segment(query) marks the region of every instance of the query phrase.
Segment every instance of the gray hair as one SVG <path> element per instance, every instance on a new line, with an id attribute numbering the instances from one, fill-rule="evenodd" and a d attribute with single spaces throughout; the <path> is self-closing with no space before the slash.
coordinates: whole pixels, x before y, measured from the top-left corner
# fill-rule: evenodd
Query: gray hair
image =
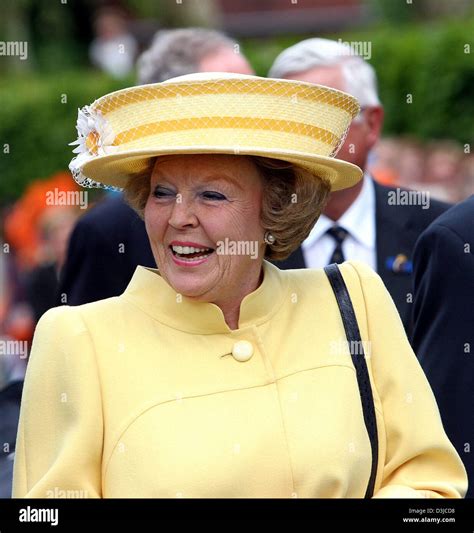
<path id="1" fill-rule="evenodd" d="M 223 47 L 233 47 L 237 43 L 218 31 L 199 28 L 184 28 L 186 29 L 164 30 L 157 32 L 150 47 L 138 57 L 137 66 L 138 84 L 146 84 L 162 82 L 168 79 L 183 75 L 199 72 L 199 64 L 201 60 L 211 53 Z"/>
<path id="2" fill-rule="evenodd" d="M 300 42 L 288 48 L 278 55 L 269 71 L 269 77 L 276 78 L 283 78 L 293 73 L 302 72 L 318 67 L 340 66 L 344 79 L 346 92 L 357 98 L 361 107 L 381 105 L 378 95 L 376 73 L 372 66 L 360 56 L 347 44 L 332 40 L 317 38 L 312 38 Z"/>

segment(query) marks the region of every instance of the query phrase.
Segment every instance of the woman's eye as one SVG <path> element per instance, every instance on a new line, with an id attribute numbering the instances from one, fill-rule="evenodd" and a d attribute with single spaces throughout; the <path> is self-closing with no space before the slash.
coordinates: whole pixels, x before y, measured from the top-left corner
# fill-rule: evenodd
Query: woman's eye
<path id="1" fill-rule="evenodd" d="M 175 196 L 175 193 L 172 191 L 163 187 L 156 187 L 153 193 L 153 195 L 157 198 L 163 198 L 168 197 Z"/>
<path id="2" fill-rule="evenodd" d="M 207 191 L 203 193 L 202 192 L 202 196 L 206 199 L 213 200 L 225 200 L 226 198 L 223 194 L 216 192 L 211 191 Z"/>

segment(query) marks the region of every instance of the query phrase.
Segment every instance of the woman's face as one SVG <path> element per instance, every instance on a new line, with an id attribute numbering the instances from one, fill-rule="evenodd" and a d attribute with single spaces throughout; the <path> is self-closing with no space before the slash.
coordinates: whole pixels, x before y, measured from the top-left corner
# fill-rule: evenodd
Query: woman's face
<path id="1" fill-rule="evenodd" d="M 154 256 L 162 276 L 176 292 L 200 301 L 212 302 L 216 304 L 238 302 L 258 285 L 265 246 L 263 242 L 264 230 L 261 225 L 260 216 L 262 197 L 262 179 L 257 168 L 249 157 L 230 155 L 210 155 L 204 154 L 163 157 L 158 158 L 153 170 L 150 183 L 150 193 L 144 211 L 145 224 Z"/>

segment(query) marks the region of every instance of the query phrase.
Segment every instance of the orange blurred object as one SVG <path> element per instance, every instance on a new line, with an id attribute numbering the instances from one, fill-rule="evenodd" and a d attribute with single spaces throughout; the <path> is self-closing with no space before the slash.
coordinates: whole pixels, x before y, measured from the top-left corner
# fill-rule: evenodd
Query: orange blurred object
<path id="1" fill-rule="evenodd" d="M 396 187 L 400 185 L 399 178 L 398 174 L 392 169 L 379 167 L 375 167 L 370 170 L 374 178 L 379 184 L 390 187 Z"/>
<path id="2" fill-rule="evenodd" d="M 35 327 L 35 321 L 32 310 L 28 304 L 24 303 L 14 305 L 10 310 L 4 325 L 4 334 L 13 339 L 31 343 Z"/>
<path id="3" fill-rule="evenodd" d="M 15 250 L 19 268 L 29 269 L 37 265 L 39 260 L 39 245 L 40 241 L 39 230 L 39 221 L 44 211 L 51 207 L 47 202 L 47 194 L 56 189 L 60 191 L 79 191 L 79 187 L 73 180 L 69 172 L 64 171 L 56 173 L 46 180 L 36 180 L 27 188 L 24 194 L 16 203 L 11 211 L 5 218 L 5 240 Z"/>

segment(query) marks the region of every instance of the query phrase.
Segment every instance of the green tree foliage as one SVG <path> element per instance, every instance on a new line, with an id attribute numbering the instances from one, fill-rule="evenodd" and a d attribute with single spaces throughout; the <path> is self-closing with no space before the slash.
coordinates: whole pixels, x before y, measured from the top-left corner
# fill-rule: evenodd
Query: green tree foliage
<path id="1" fill-rule="evenodd" d="M 28 184 L 35 179 L 47 177 L 58 170 L 66 170 L 73 155 L 69 143 L 77 138 L 77 133 L 75 128 L 78 108 L 91 103 L 97 98 L 111 91 L 133 84 L 133 79 L 125 84 L 94 72 L 95 71 L 64 72 L 46 77 L 23 76 L 16 79 L 4 80 L 0 85 L 0 197 L 2 202 L 17 198 Z"/>

